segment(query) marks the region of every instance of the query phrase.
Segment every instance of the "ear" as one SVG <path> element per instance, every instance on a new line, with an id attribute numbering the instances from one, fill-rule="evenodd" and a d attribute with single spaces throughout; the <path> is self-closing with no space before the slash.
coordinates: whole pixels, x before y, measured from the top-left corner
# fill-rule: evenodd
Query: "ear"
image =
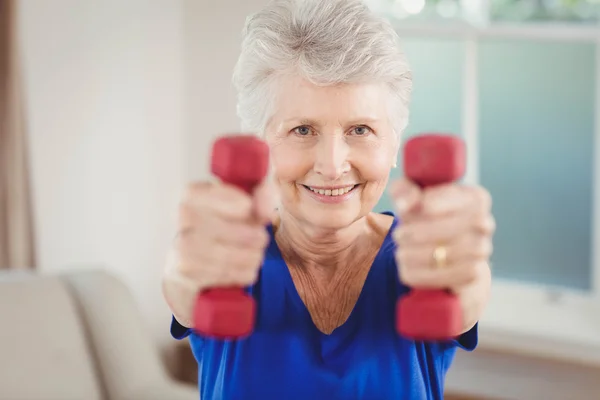
<path id="1" fill-rule="evenodd" d="M 394 145 L 393 154 L 393 161 L 392 168 L 397 168 L 398 161 L 399 157 L 399 153 L 401 145 L 401 136 L 399 135 L 397 135 L 397 139 Z"/>

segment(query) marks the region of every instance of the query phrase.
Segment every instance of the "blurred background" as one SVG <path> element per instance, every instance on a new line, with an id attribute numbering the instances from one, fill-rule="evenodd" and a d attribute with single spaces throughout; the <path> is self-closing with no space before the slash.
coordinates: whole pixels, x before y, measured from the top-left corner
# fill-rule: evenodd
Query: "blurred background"
<path id="1" fill-rule="evenodd" d="M 0 270 L 0 370 L 0 400 L 195 399 L 196 368 L 186 343 L 169 339 L 170 314 L 161 297 L 160 281 L 165 255 L 174 231 L 174 218 L 181 190 L 187 181 L 208 178 L 208 152 L 213 139 L 219 134 L 239 131 L 230 76 L 238 54 L 244 18 L 268 0 L 0 0 Z M 480 328 L 480 347 L 472 354 L 460 352 L 447 380 L 448 399 L 600 399 L 600 105 L 600 0 L 373 0 L 366 3 L 391 20 L 402 38 L 414 73 L 414 97 L 407 137 L 427 130 L 462 135 L 468 147 L 467 183 L 480 182 L 491 191 L 498 225 L 493 263 L 495 279 L 491 304 Z M 392 209 L 390 200 L 384 197 L 377 209 Z"/>

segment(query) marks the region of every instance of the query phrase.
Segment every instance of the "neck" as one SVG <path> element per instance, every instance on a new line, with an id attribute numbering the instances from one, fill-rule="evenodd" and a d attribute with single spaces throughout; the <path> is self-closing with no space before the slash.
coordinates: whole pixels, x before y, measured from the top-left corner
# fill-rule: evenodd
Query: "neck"
<path id="1" fill-rule="evenodd" d="M 325 268 L 333 272 L 341 267 L 348 265 L 349 261 L 356 259 L 357 249 L 366 244 L 365 238 L 371 237 L 370 217 L 366 215 L 345 228 L 337 229 L 317 228 L 298 221 L 291 215 L 282 209 L 279 214 L 279 219 L 277 223 L 276 238 L 279 246 L 285 258 L 293 264 L 306 268 Z"/>

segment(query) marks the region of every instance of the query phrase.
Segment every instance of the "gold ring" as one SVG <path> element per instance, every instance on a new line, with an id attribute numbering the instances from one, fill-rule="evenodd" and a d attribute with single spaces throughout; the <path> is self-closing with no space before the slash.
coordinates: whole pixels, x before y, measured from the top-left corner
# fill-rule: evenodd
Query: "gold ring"
<path id="1" fill-rule="evenodd" d="M 446 266 L 447 260 L 447 250 L 446 246 L 440 245 L 434 249 L 433 255 L 433 259 L 435 263 L 435 267 L 438 268 L 443 268 Z"/>

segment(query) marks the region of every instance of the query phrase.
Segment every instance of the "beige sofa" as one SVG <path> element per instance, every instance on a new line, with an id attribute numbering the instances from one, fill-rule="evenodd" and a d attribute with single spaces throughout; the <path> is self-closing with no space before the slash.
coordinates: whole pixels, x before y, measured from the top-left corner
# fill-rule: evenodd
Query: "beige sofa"
<path id="1" fill-rule="evenodd" d="M 197 388 L 177 383 L 169 378 L 157 348 L 143 321 L 127 288 L 115 277 L 99 270 L 88 271 L 58 275 L 42 275 L 26 272 L 0 272 L 0 400 L 199 400 Z"/>

